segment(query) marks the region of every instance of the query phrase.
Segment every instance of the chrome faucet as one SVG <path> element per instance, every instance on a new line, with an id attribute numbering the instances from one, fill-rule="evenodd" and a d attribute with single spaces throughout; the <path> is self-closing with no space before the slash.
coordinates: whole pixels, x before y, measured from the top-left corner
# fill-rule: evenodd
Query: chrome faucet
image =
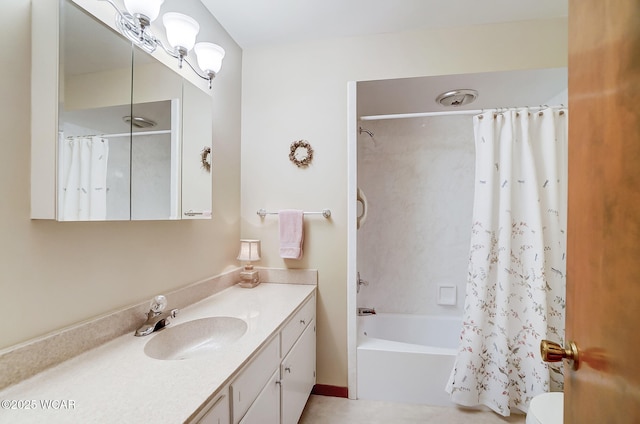
<path id="1" fill-rule="evenodd" d="M 178 309 L 173 309 L 168 312 L 163 312 L 167 304 L 166 296 L 158 295 L 152 299 L 149 312 L 147 314 L 147 320 L 143 323 L 141 327 L 136 330 L 135 336 L 146 336 L 167 326 L 170 324 L 170 319 L 175 317 L 179 311 Z"/>

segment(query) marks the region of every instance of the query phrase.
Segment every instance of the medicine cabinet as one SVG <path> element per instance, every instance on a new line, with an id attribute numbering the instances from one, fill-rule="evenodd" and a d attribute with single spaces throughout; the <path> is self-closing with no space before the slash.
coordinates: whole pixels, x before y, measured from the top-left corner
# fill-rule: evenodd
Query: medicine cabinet
<path id="1" fill-rule="evenodd" d="M 112 27 L 113 10 L 105 9 L 108 3 L 95 0 L 33 0 L 32 5 L 32 171 L 31 215 L 32 219 L 55 219 L 61 221 L 89 221 L 205 219 L 211 216 L 212 200 L 211 196 L 212 102 L 210 94 L 122 36 Z"/>

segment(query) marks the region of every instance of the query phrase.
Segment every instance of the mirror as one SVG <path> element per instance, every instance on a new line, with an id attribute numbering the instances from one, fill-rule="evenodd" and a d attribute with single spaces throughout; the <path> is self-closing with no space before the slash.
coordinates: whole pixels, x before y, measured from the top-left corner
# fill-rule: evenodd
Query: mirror
<path id="1" fill-rule="evenodd" d="M 203 166 L 203 149 L 211 152 L 212 124 L 210 95 L 186 80 L 179 74 L 136 46 L 70 0 L 60 0 L 59 51 L 57 182 L 56 219 L 64 221 L 107 220 L 171 220 L 185 218 L 209 218 L 211 207 L 211 169 Z"/>
<path id="2" fill-rule="evenodd" d="M 181 130 L 181 121 L 183 102 L 183 80 L 179 75 L 139 48 L 133 47 L 133 79 L 131 111 L 131 126 L 132 130 L 131 147 L 131 219 L 138 220 L 161 219 L 179 219 L 180 145 L 184 135 Z M 160 104 L 165 106 L 152 109 Z"/>

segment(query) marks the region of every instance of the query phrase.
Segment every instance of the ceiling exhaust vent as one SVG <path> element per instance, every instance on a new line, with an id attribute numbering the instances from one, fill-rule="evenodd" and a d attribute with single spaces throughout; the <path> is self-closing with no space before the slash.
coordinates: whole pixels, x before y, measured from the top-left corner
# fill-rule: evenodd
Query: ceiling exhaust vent
<path id="1" fill-rule="evenodd" d="M 157 124 L 156 122 L 150 119 L 144 117 L 138 116 L 125 116 L 121 119 L 128 124 L 130 124 L 134 127 L 139 129 L 150 128 L 156 126 Z"/>
<path id="2" fill-rule="evenodd" d="M 452 90 L 441 94 L 436 98 L 436 102 L 441 105 L 447 107 L 459 107 L 470 103 L 476 100 L 478 96 L 478 92 L 476 90 L 468 89 L 459 89 L 455 90 Z"/>

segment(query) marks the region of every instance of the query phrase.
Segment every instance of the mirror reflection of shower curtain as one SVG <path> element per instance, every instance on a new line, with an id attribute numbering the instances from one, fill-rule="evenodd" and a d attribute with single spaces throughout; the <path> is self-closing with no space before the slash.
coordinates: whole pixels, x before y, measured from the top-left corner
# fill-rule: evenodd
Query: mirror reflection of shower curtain
<path id="1" fill-rule="evenodd" d="M 549 366 L 542 361 L 539 351 L 540 339 L 558 340 L 564 345 L 567 183 L 567 111 L 548 108 L 538 113 L 512 109 L 496 115 L 490 112 L 474 117 L 476 156 L 476 176 L 466 298 L 461 337 L 455 364 L 446 388 L 454 402 L 467 406 L 485 405 L 501 415 L 508 416 L 514 407 L 526 413 L 530 399 L 543 392 L 562 390 L 563 369 Z"/>
<path id="2" fill-rule="evenodd" d="M 108 140 L 98 136 L 69 137 L 64 139 L 61 135 L 60 146 L 60 159 L 61 169 L 60 173 L 59 220 L 69 221 L 106 220 L 106 199 L 107 189 L 106 182 L 109 145 Z"/>

